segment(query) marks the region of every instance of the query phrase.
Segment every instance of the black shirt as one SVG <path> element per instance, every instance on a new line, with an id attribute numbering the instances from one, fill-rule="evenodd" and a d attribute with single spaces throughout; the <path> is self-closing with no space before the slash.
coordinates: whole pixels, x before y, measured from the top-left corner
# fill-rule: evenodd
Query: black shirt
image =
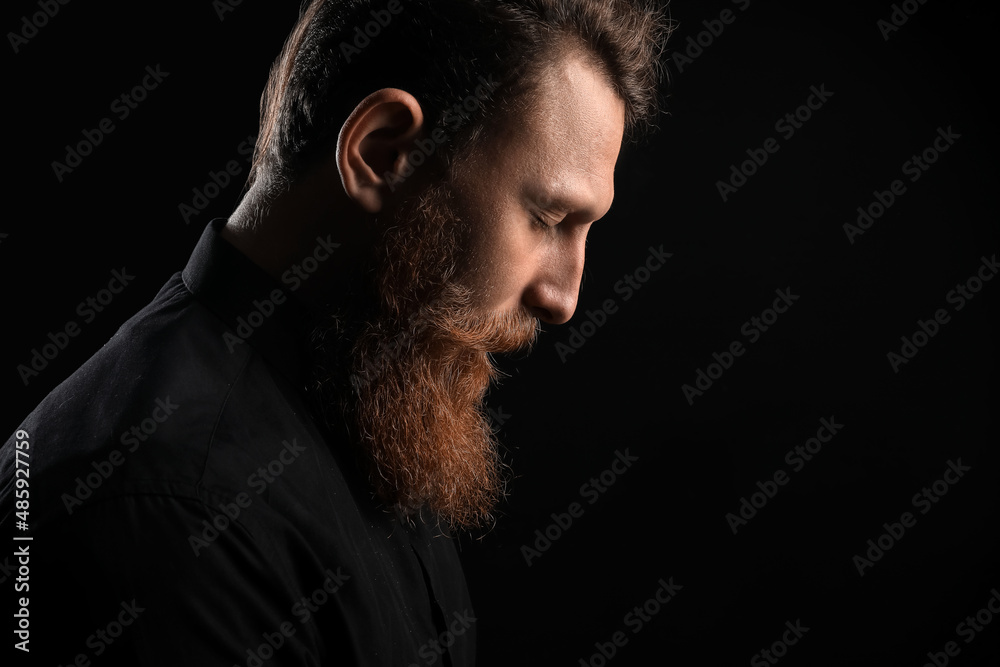
<path id="1" fill-rule="evenodd" d="M 31 566 L 30 591 L 14 594 L 30 598 L 32 656 L 49 664 L 208 665 L 471 665 L 474 660 L 475 619 L 453 540 L 428 524 L 399 522 L 376 501 L 358 472 L 344 433 L 330 433 L 315 421 L 304 403 L 303 316 L 291 293 L 217 235 L 226 220 L 215 220 L 208 226 L 183 272 L 173 275 L 150 304 L 122 326 L 110 341 L 67 380 L 52 391 L 21 425 L 30 443 L 30 531 Z M 0 451 L 0 522 L 14 530 L 14 436 Z"/>

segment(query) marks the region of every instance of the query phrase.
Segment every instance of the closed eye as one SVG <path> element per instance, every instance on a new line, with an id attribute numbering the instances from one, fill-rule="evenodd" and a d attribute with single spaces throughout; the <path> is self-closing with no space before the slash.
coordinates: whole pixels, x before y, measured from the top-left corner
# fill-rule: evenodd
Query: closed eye
<path id="1" fill-rule="evenodd" d="M 548 233 L 554 233 L 559 222 L 551 222 L 545 219 L 542 215 L 536 213 L 532 215 L 532 219 L 535 226 Z"/>

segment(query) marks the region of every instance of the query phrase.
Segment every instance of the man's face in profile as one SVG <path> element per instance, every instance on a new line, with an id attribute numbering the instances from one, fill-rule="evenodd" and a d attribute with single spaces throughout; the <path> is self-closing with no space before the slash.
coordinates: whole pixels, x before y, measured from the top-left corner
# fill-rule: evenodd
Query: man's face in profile
<path id="1" fill-rule="evenodd" d="M 492 430 L 481 403 L 495 373 L 490 354 L 530 348 L 537 335 L 537 320 L 558 325 L 569 320 L 575 310 L 584 263 L 586 236 L 591 224 L 608 212 L 613 198 L 613 174 L 624 131 L 624 105 L 605 77 L 588 60 L 571 52 L 546 68 L 523 114 L 493 120 L 472 150 L 456 159 L 449 175 L 379 216 L 380 230 L 370 288 L 378 304 L 362 314 L 339 312 L 315 333 L 321 385 L 330 379 L 322 374 L 336 367 L 337 336 L 349 337 L 352 393 L 343 405 L 370 466 L 370 479 L 381 497 L 408 513 L 425 504 L 446 523 L 467 527 L 486 523 L 502 489 L 501 467 Z"/>

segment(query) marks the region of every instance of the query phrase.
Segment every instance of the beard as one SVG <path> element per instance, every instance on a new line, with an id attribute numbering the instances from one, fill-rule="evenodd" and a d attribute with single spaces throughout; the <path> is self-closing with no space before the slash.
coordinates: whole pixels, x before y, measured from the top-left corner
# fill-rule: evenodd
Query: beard
<path id="1" fill-rule="evenodd" d="M 499 375 L 491 354 L 530 350 L 537 338 L 539 322 L 525 307 L 503 312 L 483 312 L 475 303 L 477 296 L 467 280 L 474 271 L 464 251 L 469 245 L 469 230 L 454 210 L 451 186 L 443 179 L 408 200 L 377 225 L 378 232 L 372 256 L 345 300 L 328 310 L 328 316 L 312 331 L 313 375 L 311 391 L 329 426 L 336 420 L 346 424 L 362 468 L 378 498 L 403 518 L 413 517 L 426 507 L 437 519 L 452 528 L 480 528 L 493 521 L 492 512 L 505 490 L 504 466 L 483 401 L 490 384 Z"/>

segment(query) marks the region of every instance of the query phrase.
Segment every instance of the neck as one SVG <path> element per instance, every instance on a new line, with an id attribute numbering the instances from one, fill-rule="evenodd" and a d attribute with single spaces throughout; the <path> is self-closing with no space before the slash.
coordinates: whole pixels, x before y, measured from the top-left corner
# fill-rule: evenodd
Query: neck
<path id="1" fill-rule="evenodd" d="M 308 303 L 322 304 L 330 286 L 344 282 L 368 246 L 364 234 L 368 227 L 359 208 L 344 193 L 338 177 L 334 188 L 323 174 L 315 172 L 279 193 L 268 193 L 260 182 L 255 183 L 228 220 L 221 236 L 278 281 L 294 290 L 295 296 Z"/>

